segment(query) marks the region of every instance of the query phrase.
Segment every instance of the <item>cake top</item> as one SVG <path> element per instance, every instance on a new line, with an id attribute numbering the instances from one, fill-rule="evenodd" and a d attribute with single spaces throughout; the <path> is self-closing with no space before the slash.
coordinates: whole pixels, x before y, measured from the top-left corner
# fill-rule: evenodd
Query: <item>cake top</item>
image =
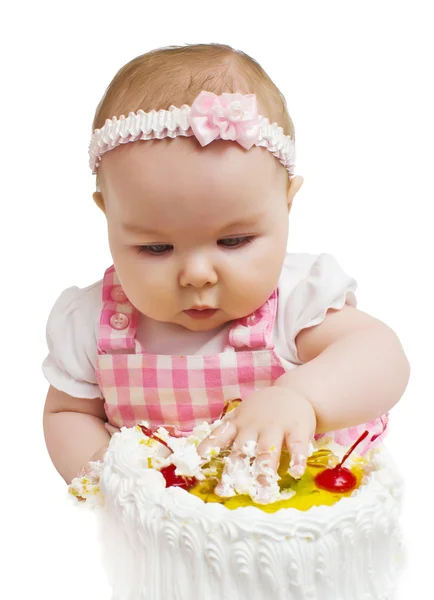
<path id="1" fill-rule="evenodd" d="M 211 448 L 205 458 L 198 455 L 197 446 L 222 422 L 218 420 L 211 424 L 204 422 L 195 428 L 189 436 L 174 438 L 164 426 L 152 432 L 144 420 L 132 428 L 124 427 L 112 436 L 104 461 L 110 463 L 107 468 L 115 468 L 122 471 L 125 477 L 145 477 L 147 486 L 152 485 L 154 492 L 170 487 L 179 487 L 190 491 L 207 502 L 220 502 L 219 497 L 234 498 L 230 507 L 251 504 L 275 505 L 291 499 L 298 492 L 306 488 L 308 478 L 297 487 L 297 481 L 287 475 L 287 465 L 283 454 L 279 474 L 270 474 L 266 495 L 259 488 L 255 467 L 256 446 L 252 441 L 243 448 L 246 457 L 232 468 L 228 452 L 221 452 L 219 447 Z M 99 483 L 104 464 L 98 461 L 91 464 L 91 470 L 86 476 L 74 478 L 69 487 L 69 493 L 76 499 L 94 505 L 104 505 L 104 491 Z M 310 444 L 308 463 L 312 470 L 322 471 L 336 467 L 348 449 L 337 445 L 329 439 L 322 438 Z M 360 464 L 366 464 L 367 460 L 360 457 L 356 448 L 346 462 L 346 466 L 356 472 L 357 483 L 351 488 L 340 491 L 350 491 L 360 484 L 364 474 Z M 244 498 L 243 502 L 236 502 L 240 498 Z"/>

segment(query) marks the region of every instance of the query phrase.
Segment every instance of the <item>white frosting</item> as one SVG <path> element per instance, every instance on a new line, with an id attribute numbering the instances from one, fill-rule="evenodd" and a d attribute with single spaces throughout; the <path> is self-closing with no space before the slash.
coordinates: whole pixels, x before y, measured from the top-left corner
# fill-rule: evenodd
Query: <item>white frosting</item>
<path id="1" fill-rule="evenodd" d="M 372 450 L 366 457 L 369 461 L 360 487 L 349 497 L 344 497 L 332 506 L 315 506 L 304 512 L 290 507 L 271 514 L 252 506 L 230 510 L 222 504 L 206 502 L 178 487 L 166 488 L 162 473 L 145 466 L 152 444 L 133 447 L 133 430 L 125 430 L 113 437 L 100 472 L 100 484 L 105 506 L 97 510 L 105 567 L 113 592 L 112 600 L 262 600 L 269 597 L 279 600 L 386 600 L 392 597 L 399 575 L 407 562 L 399 521 L 404 483 L 385 447 Z M 194 471 L 187 442 L 181 443 L 186 466 Z M 340 459 L 347 449 L 331 444 L 330 448 Z M 351 456 L 345 466 L 351 466 Z"/>
<path id="2" fill-rule="evenodd" d="M 289 489 L 281 491 L 278 484 L 279 476 L 269 465 L 269 460 L 257 460 L 257 442 L 249 441 L 243 446 L 241 455 L 234 460 L 229 456 L 224 459 L 225 467 L 220 481 L 214 490 L 216 494 L 222 497 L 231 497 L 237 495 L 249 495 L 257 504 L 267 504 L 290 498 L 296 493 Z M 294 478 L 300 478 L 305 469 L 301 469 L 297 464 L 294 468 L 293 458 L 291 461 L 289 472 Z M 309 444 L 309 457 L 314 451 L 314 446 Z"/>
<path id="3" fill-rule="evenodd" d="M 159 470 L 171 464 L 176 466 L 175 474 L 202 480 L 206 478 L 202 468 L 212 456 L 217 456 L 221 449 L 217 447 L 209 448 L 204 458 L 197 453 L 197 446 L 223 421 L 217 420 L 211 425 L 205 422 L 196 427 L 190 436 L 175 438 L 162 426 L 154 433 L 169 446 L 170 450 L 155 439 L 145 435 L 139 426 L 128 428 L 124 427 L 110 439 L 110 450 L 126 457 L 125 462 L 129 462 L 131 454 L 135 456 L 134 466 L 142 471 L 150 468 Z M 278 484 L 279 476 L 270 467 L 267 461 L 257 459 L 257 441 L 248 441 L 243 448 L 240 457 L 234 460 L 230 456 L 224 457 L 224 469 L 221 480 L 215 489 L 215 493 L 223 497 L 230 497 L 239 494 L 248 494 L 257 504 L 266 504 L 289 498 L 295 493 L 290 490 L 281 491 Z M 92 464 L 91 472 L 88 476 L 75 478 L 69 487 L 72 495 L 80 497 L 98 505 L 103 504 L 103 497 L 99 484 L 99 480 L 102 463 L 97 461 Z M 298 478 L 303 474 L 297 471 L 292 458 L 289 473 Z M 314 452 L 314 446 L 309 444 L 309 456 Z M 142 425 L 148 426 L 148 422 L 142 421 Z M 146 478 L 146 472 L 140 475 Z"/>

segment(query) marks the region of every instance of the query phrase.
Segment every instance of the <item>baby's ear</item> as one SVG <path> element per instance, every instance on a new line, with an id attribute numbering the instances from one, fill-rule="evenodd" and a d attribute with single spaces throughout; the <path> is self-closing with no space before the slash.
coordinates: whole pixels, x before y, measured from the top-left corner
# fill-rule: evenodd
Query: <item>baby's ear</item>
<path id="1" fill-rule="evenodd" d="M 93 193 L 93 199 L 98 207 L 105 213 L 105 206 L 103 197 L 101 192 L 98 191 Z"/>
<path id="2" fill-rule="evenodd" d="M 288 211 L 291 209 L 293 200 L 296 194 L 299 190 L 301 187 L 303 183 L 303 177 L 299 176 L 294 176 L 291 180 L 288 191 L 287 196 L 288 207 Z"/>

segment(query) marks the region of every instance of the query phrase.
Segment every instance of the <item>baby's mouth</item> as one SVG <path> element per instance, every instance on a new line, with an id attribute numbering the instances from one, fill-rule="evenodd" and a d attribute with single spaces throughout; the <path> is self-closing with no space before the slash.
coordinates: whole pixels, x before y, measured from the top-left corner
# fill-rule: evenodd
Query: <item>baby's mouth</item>
<path id="1" fill-rule="evenodd" d="M 211 317 L 216 313 L 218 309 L 215 309 L 204 307 L 203 308 L 199 308 L 186 310 L 183 312 L 189 316 L 189 317 L 197 319 L 206 319 Z"/>

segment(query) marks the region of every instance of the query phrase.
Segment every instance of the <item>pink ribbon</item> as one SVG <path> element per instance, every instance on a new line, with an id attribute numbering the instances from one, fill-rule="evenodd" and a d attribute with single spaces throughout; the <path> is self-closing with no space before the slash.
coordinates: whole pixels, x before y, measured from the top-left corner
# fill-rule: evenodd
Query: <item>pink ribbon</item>
<path id="1" fill-rule="evenodd" d="M 216 139 L 237 141 L 243 147 L 248 150 L 254 145 L 258 138 L 259 128 L 261 120 L 258 115 L 256 94 L 224 93 L 219 96 L 211 92 L 201 91 L 192 104 L 190 112 L 190 125 L 194 134 L 203 147 Z"/>

